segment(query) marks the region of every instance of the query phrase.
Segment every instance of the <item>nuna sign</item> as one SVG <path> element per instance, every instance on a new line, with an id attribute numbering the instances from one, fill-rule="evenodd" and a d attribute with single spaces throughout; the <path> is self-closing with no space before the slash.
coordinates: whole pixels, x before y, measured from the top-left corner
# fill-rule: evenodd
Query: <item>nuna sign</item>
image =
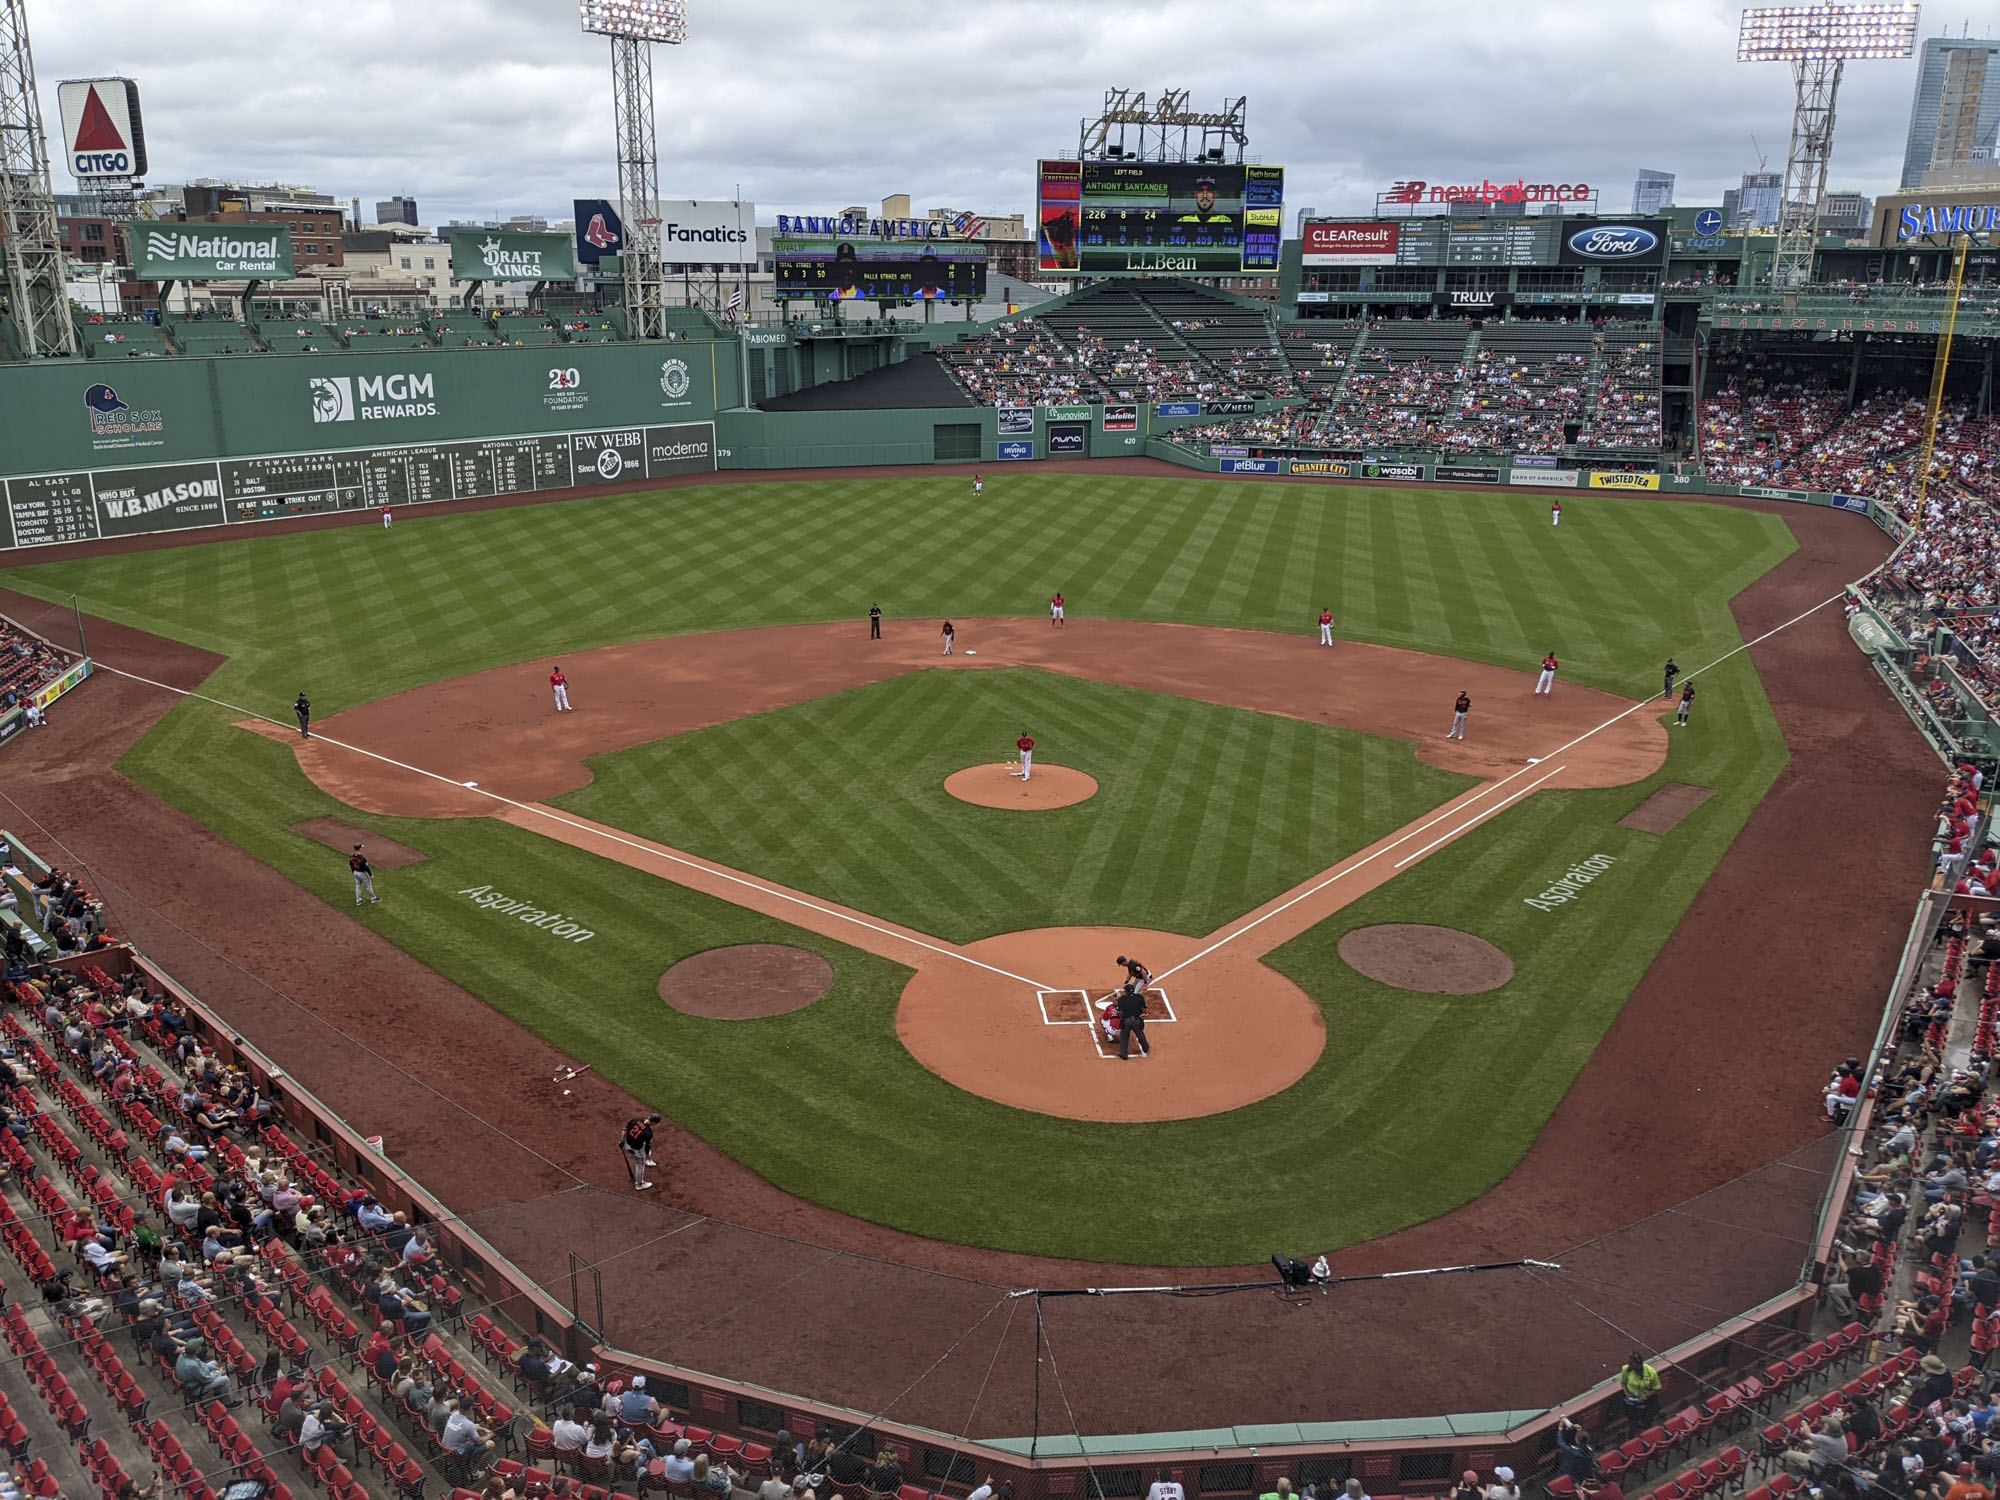
<path id="1" fill-rule="evenodd" d="M 142 178 L 147 172 L 147 160 L 137 85 L 127 77 L 64 81 L 57 88 L 68 170 L 79 181 L 109 178 Z"/>

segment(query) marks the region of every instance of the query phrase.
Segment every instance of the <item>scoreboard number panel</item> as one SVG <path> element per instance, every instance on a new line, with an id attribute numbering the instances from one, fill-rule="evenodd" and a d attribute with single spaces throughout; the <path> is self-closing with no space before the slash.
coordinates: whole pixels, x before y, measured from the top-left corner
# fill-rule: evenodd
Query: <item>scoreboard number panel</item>
<path id="1" fill-rule="evenodd" d="M 714 424 L 696 422 L 635 429 L 512 436 L 453 443 L 261 456 L 15 478 L 0 484 L 0 548 L 19 548 L 321 513 L 568 488 L 617 480 L 715 469 Z"/>
<path id="2" fill-rule="evenodd" d="M 1283 168 L 1236 163 L 1118 161 L 1045 161 L 1039 164 L 1038 234 L 1041 271 L 1054 274 L 1145 272 L 1213 274 L 1272 273 L 1278 271 L 1283 219 Z"/>

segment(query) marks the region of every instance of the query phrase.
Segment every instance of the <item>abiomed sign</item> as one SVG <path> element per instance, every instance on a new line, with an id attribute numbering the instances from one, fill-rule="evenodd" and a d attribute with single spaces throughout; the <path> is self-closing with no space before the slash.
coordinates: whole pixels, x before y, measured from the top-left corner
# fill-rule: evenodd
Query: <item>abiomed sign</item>
<path id="1" fill-rule="evenodd" d="M 288 226 L 243 225 L 152 225 L 137 232 L 135 273 L 141 280 L 290 279 L 295 272 Z"/>

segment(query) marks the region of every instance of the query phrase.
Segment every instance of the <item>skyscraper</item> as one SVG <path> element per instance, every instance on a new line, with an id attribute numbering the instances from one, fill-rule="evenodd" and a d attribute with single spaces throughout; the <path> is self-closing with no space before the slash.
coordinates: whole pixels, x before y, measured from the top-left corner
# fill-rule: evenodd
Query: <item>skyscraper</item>
<path id="1" fill-rule="evenodd" d="M 1899 187 L 1906 190 L 1922 186 L 1925 173 L 1961 171 L 1992 164 L 2000 123 L 2000 42 L 1990 39 L 1935 37 L 1923 41 Z"/>
<path id="2" fill-rule="evenodd" d="M 1638 171 L 1634 186 L 1631 212 L 1636 216 L 1652 216 L 1673 205 L 1675 174 L 1643 168 Z"/>

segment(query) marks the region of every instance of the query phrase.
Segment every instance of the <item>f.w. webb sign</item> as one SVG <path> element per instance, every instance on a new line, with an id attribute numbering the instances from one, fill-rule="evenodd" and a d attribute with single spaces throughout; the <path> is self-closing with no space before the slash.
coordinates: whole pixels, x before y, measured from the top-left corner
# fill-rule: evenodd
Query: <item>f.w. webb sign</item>
<path id="1" fill-rule="evenodd" d="M 207 280 L 288 279 L 295 273 L 289 227 L 245 224 L 213 224 L 143 223 L 134 226 L 135 273 L 140 280 Z"/>

